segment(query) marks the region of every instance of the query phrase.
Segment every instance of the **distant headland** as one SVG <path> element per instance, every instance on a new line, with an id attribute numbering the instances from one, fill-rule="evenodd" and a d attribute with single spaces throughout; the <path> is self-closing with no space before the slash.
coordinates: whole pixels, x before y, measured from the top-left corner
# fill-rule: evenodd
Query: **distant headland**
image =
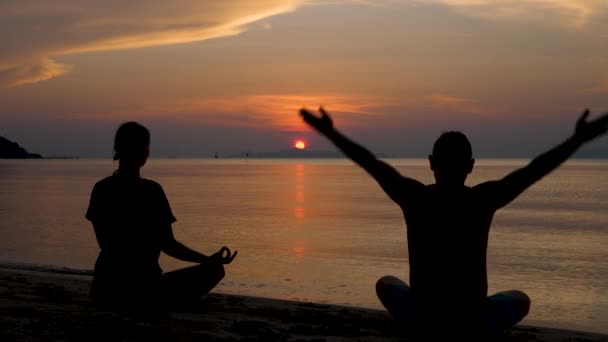
<path id="1" fill-rule="evenodd" d="M 7 139 L 3 137 L 0 137 L 0 159 L 42 159 L 43 157 L 42 155 L 34 153 L 30 153 L 18 144 Z"/>

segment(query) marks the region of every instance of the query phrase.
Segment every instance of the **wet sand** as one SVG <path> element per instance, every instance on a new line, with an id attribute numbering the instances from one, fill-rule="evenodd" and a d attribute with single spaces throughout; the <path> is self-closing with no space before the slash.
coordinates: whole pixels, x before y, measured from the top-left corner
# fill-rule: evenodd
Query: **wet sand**
<path id="1" fill-rule="evenodd" d="M 88 295 L 91 278 L 87 271 L 80 272 L 60 269 L 50 270 L 43 268 L 18 269 L 0 268 L 0 341 L 46 341 L 51 340 L 74 341 L 145 341 L 156 340 L 189 341 L 228 340 L 291 341 L 408 341 L 385 311 L 359 308 L 213 293 L 205 297 L 202 303 L 181 312 L 171 312 L 166 317 L 150 319 L 126 314 L 98 311 Z M 505 334 L 505 341 L 598 341 L 608 342 L 608 336 L 582 332 L 525 326 L 517 326 Z"/>

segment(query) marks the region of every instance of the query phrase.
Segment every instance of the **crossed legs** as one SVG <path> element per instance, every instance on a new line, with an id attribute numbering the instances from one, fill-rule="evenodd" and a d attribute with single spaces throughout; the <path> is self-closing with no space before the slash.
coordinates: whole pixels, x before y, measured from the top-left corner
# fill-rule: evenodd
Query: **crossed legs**
<path id="1" fill-rule="evenodd" d="M 162 278 L 162 291 L 166 301 L 169 306 L 176 304 L 180 305 L 192 303 L 211 290 L 224 278 L 225 272 L 222 264 L 213 262 L 208 262 L 185 268 L 163 273 Z"/>
<path id="2" fill-rule="evenodd" d="M 497 293 L 487 298 L 486 312 L 483 318 L 483 329 L 489 334 L 498 333 L 510 328 L 520 321 L 528 314 L 531 302 L 529 297 L 523 292 L 518 290 L 511 290 Z M 407 323 L 412 321 L 413 315 L 412 295 L 411 290 L 407 284 L 401 280 L 393 276 L 384 276 L 377 281 L 376 286 L 377 295 L 384 306 L 394 319 Z"/>

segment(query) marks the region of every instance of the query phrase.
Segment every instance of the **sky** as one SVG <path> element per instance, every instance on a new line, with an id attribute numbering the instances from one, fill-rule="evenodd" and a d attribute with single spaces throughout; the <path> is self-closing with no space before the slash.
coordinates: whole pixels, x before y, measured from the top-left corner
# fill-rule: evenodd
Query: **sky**
<path id="1" fill-rule="evenodd" d="M 172 0 L 102 0 L 0 0 L 0 134 L 35 152 L 48 156 L 111 157 L 114 131 L 124 121 L 138 121 L 150 129 L 152 136 L 152 157 L 205 157 L 250 152 L 278 151 L 290 148 L 295 140 L 304 139 L 313 150 L 334 150 L 324 138 L 307 128 L 296 113 L 303 105 L 313 110 L 322 104 L 333 116 L 337 129 L 379 154 L 404 157 L 426 157 L 439 134 L 451 130 L 462 130 L 472 141 L 475 157 L 533 157 L 572 135 L 575 121 L 586 106 L 596 115 L 608 111 L 608 0 L 284 0 Z M 608 138 L 602 138 L 586 146 L 578 156 L 608 158 Z"/>

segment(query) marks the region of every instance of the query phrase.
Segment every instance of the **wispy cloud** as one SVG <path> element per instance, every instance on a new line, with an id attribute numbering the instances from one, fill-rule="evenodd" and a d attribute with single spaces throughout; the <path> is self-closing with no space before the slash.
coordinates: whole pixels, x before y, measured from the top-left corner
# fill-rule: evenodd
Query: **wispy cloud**
<path id="1" fill-rule="evenodd" d="M 233 35 L 243 32 L 248 24 L 279 14 L 292 11 L 303 1 L 295 0 L 225 0 L 221 1 L 203 0 L 196 1 L 184 0 L 165 1 L 161 0 L 103 0 L 57 0 L 53 1 L 37 0 L 5 0 L 0 3 L 0 86 L 14 86 L 46 80 L 66 72 L 68 67 L 57 63 L 54 58 L 64 55 L 82 52 L 133 48 L 191 42 Z"/>
<path id="2" fill-rule="evenodd" d="M 451 6 L 460 12 L 469 15 L 492 19 L 522 21 L 551 21 L 569 27 L 579 29 L 583 28 L 591 17 L 600 13 L 606 13 L 608 10 L 608 3 L 604 0 L 434 0 L 434 1 Z"/>
<path id="3" fill-rule="evenodd" d="M 336 114 L 336 123 L 342 127 L 355 126 L 357 122 L 373 117 L 380 118 L 384 115 L 383 109 L 396 102 L 388 98 L 377 96 L 367 96 L 335 93 L 333 94 L 258 94 L 204 98 L 188 98 L 167 102 L 152 102 L 144 106 L 139 106 L 103 109 L 93 114 L 89 111 L 73 112 L 66 116 L 60 118 L 81 121 L 99 120 L 103 116 L 102 121 L 147 120 L 171 121 L 176 123 L 220 127 L 235 127 L 267 129 L 284 132 L 301 132 L 308 131 L 307 127 L 302 121 L 298 114 L 299 110 L 304 107 L 314 111 L 320 106 L 327 108 L 332 114 Z"/>
<path id="4" fill-rule="evenodd" d="M 589 20 L 601 14 L 608 15 L 608 1 L 604 0 L 380 0 L 224 0 L 220 1 L 206 0 L 132 0 L 128 1 L 118 0 L 1 0 L 0 8 L 0 86 L 15 86 L 50 79 L 68 71 L 68 67 L 61 64 L 54 59 L 66 55 L 84 52 L 136 48 L 199 41 L 239 34 L 252 23 L 259 21 L 263 28 L 271 29 L 272 24 L 263 20 L 272 16 L 292 11 L 305 4 L 321 5 L 325 4 L 338 5 L 343 4 L 386 7 L 414 4 L 418 5 L 439 4 L 453 8 L 455 12 L 465 15 L 502 20 L 554 22 L 563 25 L 580 29 L 586 25 Z"/>
<path id="5" fill-rule="evenodd" d="M 608 72 L 607 74 L 597 82 L 597 83 L 590 87 L 584 89 L 583 91 L 587 93 L 598 94 L 608 94 Z"/>
<path id="6" fill-rule="evenodd" d="M 472 99 L 453 96 L 445 94 L 439 93 L 435 93 L 430 96 L 431 105 L 438 108 L 446 109 L 453 112 L 469 113 L 470 114 L 486 115 L 491 113 L 490 109 L 485 108 L 477 101 Z"/>
<path id="7" fill-rule="evenodd" d="M 19 65 L 11 68 L 3 69 L 5 70 L 0 69 L 0 86 L 16 86 L 29 83 L 34 83 L 52 78 L 61 75 L 69 70 L 69 66 L 61 64 L 47 58 L 45 58 L 26 64 Z"/>
<path id="8" fill-rule="evenodd" d="M 178 120 L 189 121 L 200 121 L 212 125 L 259 127 L 272 127 L 284 131 L 305 131 L 306 127 L 297 114 L 300 108 L 305 107 L 315 109 L 320 105 L 326 106 L 333 113 L 349 113 L 349 118 L 363 116 L 381 114 L 372 109 L 383 107 L 388 103 L 387 99 L 374 96 L 358 96 L 343 94 L 261 94 L 232 97 L 195 100 L 186 100 L 167 105 L 156 105 L 141 110 L 142 115 L 164 117 L 170 116 Z"/>
<path id="9" fill-rule="evenodd" d="M 169 118 L 176 122 L 224 127 L 270 128 L 274 130 L 286 132 L 303 132 L 309 130 L 297 114 L 300 109 L 305 107 L 315 112 L 319 106 L 323 106 L 332 114 L 337 126 L 348 129 L 364 129 L 369 125 L 377 127 L 388 127 L 397 123 L 436 122 L 452 117 L 480 118 L 491 119 L 497 117 L 497 111 L 477 100 L 436 92 L 429 94 L 412 94 L 409 98 L 340 93 L 326 94 L 307 93 L 303 94 L 257 94 L 196 99 L 196 98 L 178 100 L 170 103 L 153 103 L 146 106 L 104 112 L 103 116 L 110 120 L 117 118 L 133 120 L 147 120 L 152 119 L 165 120 Z M 86 119 L 85 115 L 79 119 Z"/>

